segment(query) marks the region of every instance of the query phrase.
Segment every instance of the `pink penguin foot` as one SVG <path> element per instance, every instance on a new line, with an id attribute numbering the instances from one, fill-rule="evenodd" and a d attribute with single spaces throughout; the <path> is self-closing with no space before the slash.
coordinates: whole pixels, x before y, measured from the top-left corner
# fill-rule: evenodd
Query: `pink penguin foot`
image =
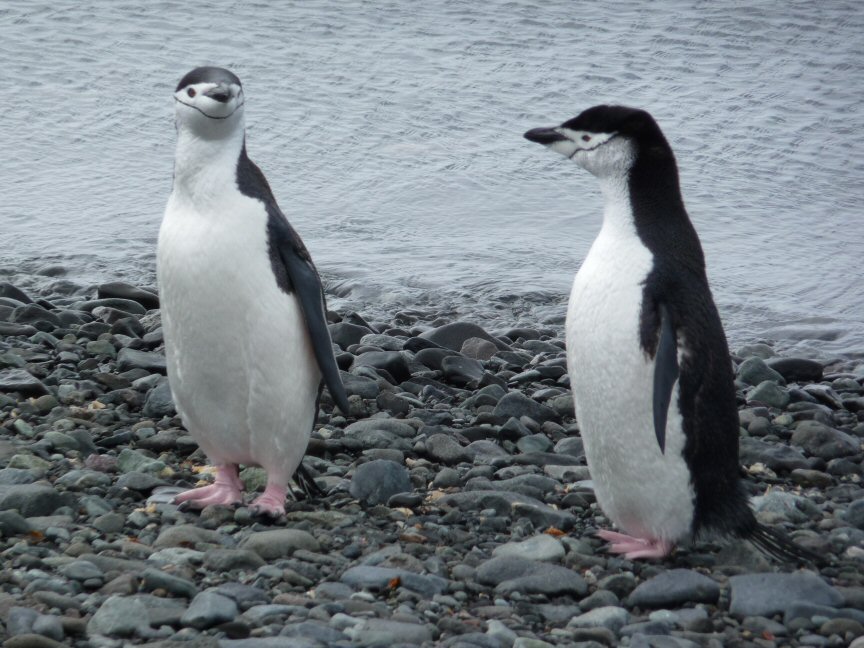
<path id="1" fill-rule="evenodd" d="M 662 558 L 668 555 L 674 546 L 671 542 L 663 540 L 641 538 L 606 530 L 601 530 L 596 533 L 600 538 L 611 543 L 607 550 L 613 553 L 622 554 L 628 559 L 649 558 Z"/>
<path id="2" fill-rule="evenodd" d="M 235 465 L 229 466 L 217 466 L 215 483 L 183 492 L 174 497 L 174 502 L 179 504 L 187 502 L 191 508 L 202 509 L 211 505 L 220 505 L 231 506 L 242 503 L 242 485 Z"/>
<path id="3" fill-rule="evenodd" d="M 285 500 L 288 489 L 284 486 L 280 486 L 268 484 L 263 494 L 254 500 L 250 507 L 253 512 L 260 515 L 265 515 L 273 518 L 277 518 L 285 513 Z"/>

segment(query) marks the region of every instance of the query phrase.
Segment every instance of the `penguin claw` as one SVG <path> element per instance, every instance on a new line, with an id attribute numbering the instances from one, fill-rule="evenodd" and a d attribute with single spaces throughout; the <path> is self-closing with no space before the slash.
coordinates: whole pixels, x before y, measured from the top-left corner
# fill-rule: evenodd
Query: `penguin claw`
<path id="1" fill-rule="evenodd" d="M 674 546 L 671 542 L 664 540 L 640 538 L 606 530 L 601 530 L 596 533 L 600 538 L 610 543 L 608 549 L 611 553 L 622 554 L 628 559 L 651 558 L 663 558 L 669 554 Z"/>
<path id="2" fill-rule="evenodd" d="M 263 494 L 254 500 L 250 507 L 251 511 L 256 514 L 267 516 L 273 518 L 277 518 L 285 514 L 285 499 L 287 492 L 287 488 L 268 485 Z"/>
<path id="3" fill-rule="evenodd" d="M 231 506 L 242 503 L 242 495 L 239 490 L 224 484 L 213 484 L 206 486 L 182 492 L 177 495 L 173 498 L 173 502 L 177 504 L 185 504 L 192 508 L 201 509 L 211 505 L 220 505 Z"/>

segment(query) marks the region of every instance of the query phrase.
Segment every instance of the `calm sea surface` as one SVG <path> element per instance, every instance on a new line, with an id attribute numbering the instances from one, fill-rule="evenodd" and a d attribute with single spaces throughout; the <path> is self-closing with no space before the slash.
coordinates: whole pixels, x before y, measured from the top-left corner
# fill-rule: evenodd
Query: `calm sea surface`
<path id="1" fill-rule="evenodd" d="M 152 286 L 156 236 L 171 180 L 174 141 L 172 92 L 179 78 L 193 66 L 213 64 L 232 68 L 244 82 L 250 156 L 264 169 L 286 214 L 305 239 L 327 283 L 333 305 L 380 319 L 406 308 L 440 309 L 493 327 L 519 323 L 561 326 L 570 283 L 600 226 L 601 198 L 593 177 L 520 136 L 531 127 L 556 124 L 599 102 L 643 106 L 656 117 L 677 154 L 686 204 L 705 248 L 713 289 L 733 347 L 760 339 L 773 339 L 782 350 L 820 357 L 864 357 L 864 16 L 860 2 L 689 2 L 462 1 L 218 2 L 6 2 L 0 3 L 0 142 L 0 278 L 35 291 L 64 280 L 84 287 L 112 278 Z"/>

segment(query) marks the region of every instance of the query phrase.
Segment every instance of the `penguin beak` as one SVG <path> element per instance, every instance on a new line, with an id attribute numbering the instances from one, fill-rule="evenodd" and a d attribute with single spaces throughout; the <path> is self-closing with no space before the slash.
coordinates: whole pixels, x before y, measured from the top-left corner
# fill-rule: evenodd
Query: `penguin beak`
<path id="1" fill-rule="evenodd" d="M 204 92 L 203 95 L 221 103 L 225 103 L 230 100 L 232 94 L 228 85 L 224 84 L 220 84 Z"/>
<path id="2" fill-rule="evenodd" d="M 556 131 L 555 128 L 547 128 L 535 128 L 524 133 L 524 137 L 530 141 L 538 143 L 547 146 L 568 139 Z"/>

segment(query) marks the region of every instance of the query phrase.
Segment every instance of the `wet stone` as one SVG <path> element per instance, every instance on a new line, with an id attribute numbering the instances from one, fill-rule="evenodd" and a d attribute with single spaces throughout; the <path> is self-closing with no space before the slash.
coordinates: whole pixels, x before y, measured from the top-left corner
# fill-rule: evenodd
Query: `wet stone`
<path id="1" fill-rule="evenodd" d="M 718 600 L 720 593 L 720 587 L 718 583 L 709 577 L 694 571 L 686 569 L 670 569 L 638 585 L 631 593 L 627 601 L 628 605 L 632 607 L 650 608 L 663 607 L 674 607 L 689 603 L 714 603 Z"/>
<path id="2" fill-rule="evenodd" d="M 221 623 L 233 620 L 239 613 L 236 602 L 228 597 L 212 591 L 207 591 L 197 594 L 181 618 L 181 624 L 201 630 L 212 627 Z"/>
<path id="3" fill-rule="evenodd" d="M 394 495 L 412 490 L 409 474 L 405 467 L 395 462 L 383 459 L 379 459 L 362 464 L 356 468 L 350 484 L 349 491 L 352 496 L 368 505 L 373 505 L 385 503 Z"/>
<path id="4" fill-rule="evenodd" d="M 836 590 L 814 573 L 803 571 L 789 574 L 771 573 L 734 576 L 729 579 L 731 591 L 730 613 L 740 618 L 753 615 L 770 617 L 775 614 L 784 612 L 793 603 L 806 602 L 834 607 L 841 605 L 844 599 Z"/>

